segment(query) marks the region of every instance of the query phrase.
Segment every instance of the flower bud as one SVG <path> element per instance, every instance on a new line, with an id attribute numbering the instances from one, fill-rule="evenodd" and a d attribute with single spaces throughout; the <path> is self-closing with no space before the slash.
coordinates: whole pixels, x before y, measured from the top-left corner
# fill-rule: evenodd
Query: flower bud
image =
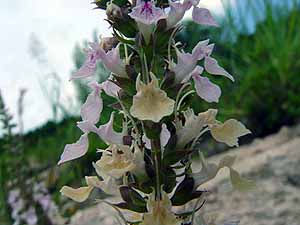
<path id="1" fill-rule="evenodd" d="M 118 19 L 122 19 L 123 17 L 123 13 L 121 7 L 120 7 L 117 5 L 113 3 L 111 3 L 107 5 L 106 14 L 109 20 L 113 20 L 117 18 Z"/>

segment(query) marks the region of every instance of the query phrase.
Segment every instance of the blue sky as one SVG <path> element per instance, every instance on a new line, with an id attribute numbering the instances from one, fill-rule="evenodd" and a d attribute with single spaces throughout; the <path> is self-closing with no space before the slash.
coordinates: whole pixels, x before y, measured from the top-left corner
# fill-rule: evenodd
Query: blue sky
<path id="1" fill-rule="evenodd" d="M 0 42 L 0 89 L 6 103 L 13 114 L 16 115 L 17 108 L 16 106 L 19 90 L 24 87 L 28 90 L 25 100 L 24 124 L 26 131 L 42 124 L 52 117 L 51 109 L 43 93 L 39 84 L 39 80 L 45 79 L 45 74 L 54 69 L 58 74 L 62 82 L 62 102 L 68 104 L 70 100 L 75 98 L 75 95 L 72 83 L 68 82 L 68 78 L 73 67 L 72 60 L 72 51 L 75 44 L 87 39 L 91 38 L 93 30 L 97 29 L 98 32 L 104 36 L 110 36 L 107 23 L 102 21 L 105 15 L 105 11 L 92 10 L 93 5 L 89 4 L 90 0 L 53 0 L 49 1 L 31 0 L 17 0 L 13 1 L 0 1 L 0 25 L 1 29 Z M 29 43 L 33 33 L 40 41 L 46 50 L 46 56 L 52 68 L 39 66 L 29 53 Z M 221 13 L 221 4 L 220 0 L 203 0 L 201 3 L 217 13 Z"/>

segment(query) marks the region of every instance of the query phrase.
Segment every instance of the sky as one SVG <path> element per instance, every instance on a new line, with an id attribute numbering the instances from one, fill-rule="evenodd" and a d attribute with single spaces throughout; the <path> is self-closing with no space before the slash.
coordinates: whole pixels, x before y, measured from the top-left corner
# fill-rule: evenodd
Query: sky
<path id="1" fill-rule="evenodd" d="M 23 116 L 24 126 L 27 131 L 43 124 L 48 120 L 53 118 L 52 110 L 45 96 L 39 81 L 49 80 L 46 75 L 51 71 L 56 71 L 61 81 L 62 91 L 63 91 L 61 100 L 64 104 L 69 105 L 71 100 L 75 98 L 75 91 L 72 84 L 68 79 L 73 68 L 72 57 L 72 52 L 75 44 L 91 38 L 92 34 L 95 29 L 104 36 L 110 36 L 107 23 L 103 22 L 103 18 L 105 18 L 105 11 L 93 10 L 93 6 L 89 0 L 72 0 L 72 5 L 70 0 L 53 0 L 49 1 L 31 0 L 17 0 L 13 1 L 0 1 L 0 25 L 1 29 L 0 42 L 0 89 L 6 104 L 16 120 L 17 108 L 17 101 L 20 89 L 26 88 L 27 91 L 24 102 L 25 107 Z M 32 57 L 29 50 L 30 42 L 33 36 L 40 42 L 45 50 L 45 56 L 49 63 L 41 66 Z M 221 13 L 221 0 L 203 0 L 201 3 L 216 13 Z"/>

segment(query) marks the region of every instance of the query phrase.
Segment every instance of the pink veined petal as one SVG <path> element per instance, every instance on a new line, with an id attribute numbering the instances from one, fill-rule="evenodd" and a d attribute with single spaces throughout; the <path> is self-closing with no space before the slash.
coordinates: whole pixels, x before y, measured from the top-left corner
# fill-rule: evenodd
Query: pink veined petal
<path id="1" fill-rule="evenodd" d="M 97 61 L 103 57 L 103 54 L 105 54 L 104 50 L 100 47 L 98 43 L 89 43 L 89 48 L 85 50 L 87 55 L 84 63 L 80 69 L 71 76 L 70 80 L 82 78 L 85 78 L 94 75 L 94 74 L 96 71 L 97 65 Z"/>
<path id="2" fill-rule="evenodd" d="M 213 17 L 208 9 L 204 8 L 202 8 L 194 7 L 193 10 L 192 15 L 193 21 L 199 24 L 213 26 L 219 26 Z"/>
<path id="3" fill-rule="evenodd" d="M 219 65 L 216 59 L 215 59 L 211 57 L 205 57 L 205 64 L 204 62 L 205 69 L 208 73 L 216 75 L 220 75 L 224 76 L 228 78 L 232 81 L 234 82 L 234 79 L 232 75 L 228 73 L 225 69 L 220 66 Z"/>
<path id="4" fill-rule="evenodd" d="M 71 76 L 70 80 L 78 79 L 82 78 L 86 78 L 94 75 L 96 71 L 96 64 L 97 63 L 93 64 L 89 62 L 85 62 L 81 68 Z"/>
<path id="5" fill-rule="evenodd" d="M 195 83 L 195 88 L 198 95 L 200 97 L 206 101 L 210 103 L 213 102 L 218 102 L 221 95 L 221 90 L 219 86 L 212 83 L 207 77 L 203 77 L 195 74 L 192 77 Z"/>
<path id="6" fill-rule="evenodd" d="M 88 141 L 88 134 L 86 133 L 87 134 L 83 134 L 77 142 L 72 144 L 68 144 L 66 145 L 59 161 L 58 164 L 59 165 L 68 161 L 70 161 L 76 159 L 85 155 L 88 149 L 89 142 Z"/>
<path id="7" fill-rule="evenodd" d="M 77 122 L 77 127 L 79 127 L 79 128 L 83 133 L 87 133 L 91 132 L 96 133 L 98 132 L 98 128 L 93 124 L 88 121 L 79 121 L 81 122 Z"/>
<path id="8" fill-rule="evenodd" d="M 155 6 L 155 4 L 151 1 L 144 1 L 138 0 L 136 5 L 132 10 L 132 12 L 128 14 L 128 15 L 136 21 L 148 25 L 156 24 L 160 19 L 166 18 L 166 16 L 164 12 L 161 8 Z"/>
<path id="9" fill-rule="evenodd" d="M 98 129 L 97 133 L 100 138 L 108 144 L 123 144 L 123 134 L 121 133 L 115 132 L 113 128 L 114 114 L 114 112 L 113 112 L 110 117 L 110 119 L 107 124 L 101 125 Z"/>
<path id="10" fill-rule="evenodd" d="M 165 147 L 167 144 L 171 136 L 171 134 L 169 130 L 167 128 L 166 124 L 162 124 L 162 129 L 160 135 L 160 142 L 162 147 Z"/>
<path id="11" fill-rule="evenodd" d="M 86 102 L 82 105 L 81 112 L 81 116 L 83 121 L 88 121 L 93 124 L 95 124 L 99 121 L 100 115 L 102 111 L 103 107 L 103 102 L 100 96 L 100 92 L 101 92 L 98 88 L 88 95 Z"/>
<path id="12" fill-rule="evenodd" d="M 115 98 L 118 97 L 118 93 L 121 89 L 120 87 L 110 80 L 107 80 L 100 84 L 100 85 L 106 94 L 110 96 Z"/>

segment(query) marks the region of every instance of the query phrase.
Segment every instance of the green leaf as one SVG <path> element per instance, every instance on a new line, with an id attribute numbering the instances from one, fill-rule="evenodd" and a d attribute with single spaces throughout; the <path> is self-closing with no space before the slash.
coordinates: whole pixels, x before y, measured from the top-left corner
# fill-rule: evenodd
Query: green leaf
<path id="1" fill-rule="evenodd" d="M 145 200 L 138 192 L 131 188 L 127 186 L 124 186 L 120 187 L 121 196 L 125 202 L 117 204 L 117 206 L 124 209 L 128 209 L 137 212 L 142 213 L 147 212 L 146 202 Z"/>
<path id="2" fill-rule="evenodd" d="M 176 145 L 177 139 L 176 135 L 172 135 L 163 153 L 163 165 L 167 166 L 172 165 L 183 159 L 189 154 L 191 153 L 191 150 L 185 149 L 176 149 Z"/>
<path id="3" fill-rule="evenodd" d="M 194 190 L 194 187 L 195 183 L 193 178 L 191 177 L 185 177 L 185 178 L 178 186 L 172 198 L 171 197 L 172 205 L 175 206 L 180 206 L 185 204 L 190 201 L 199 197 L 204 193 L 204 191 L 200 191 Z"/>
<path id="4" fill-rule="evenodd" d="M 167 193 L 171 193 L 175 187 L 176 185 L 176 174 L 174 170 L 170 167 L 168 167 L 163 169 L 163 173 L 162 177 L 163 181 L 163 190 Z"/>

